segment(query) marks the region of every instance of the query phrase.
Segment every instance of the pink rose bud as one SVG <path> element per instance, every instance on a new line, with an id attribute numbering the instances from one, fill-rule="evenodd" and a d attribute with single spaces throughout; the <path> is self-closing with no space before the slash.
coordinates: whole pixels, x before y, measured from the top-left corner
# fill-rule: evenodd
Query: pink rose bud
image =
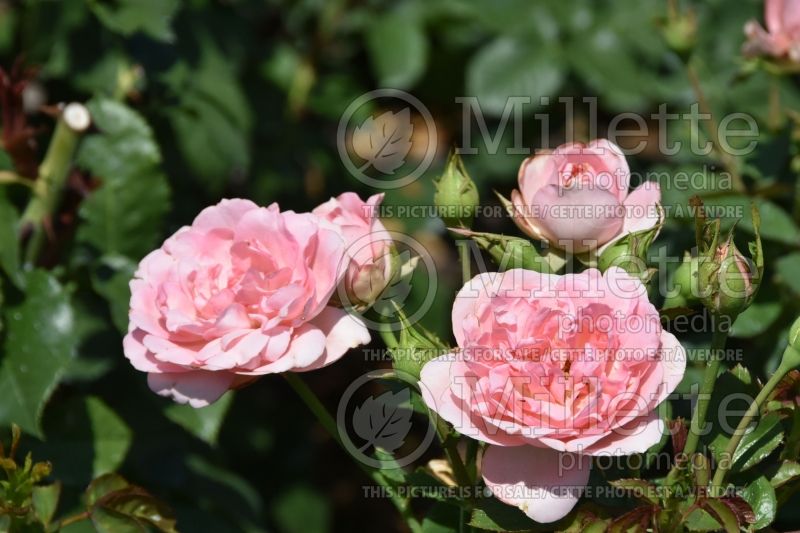
<path id="1" fill-rule="evenodd" d="M 788 59 L 795 62 L 800 61 L 800 3 L 796 0 L 765 0 L 765 14 L 766 30 L 755 20 L 748 21 L 743 29 L 748 39 L 743 48 L 744 54 L 752 56 L 769 56 L 779 59 Z"/>
<path id="2" fill-rule="evenodd" d="M 149 387 L 159 394 L 199 408 L 214 402 L 228 390 L 245 384 L 265 374 L 318 369 L 340 359 L 349 349 L 369 342 L 370 336 L 363 321 L 328 303 L 344 274 L 345 244 L 339 230 L 315 215 L 280 211 L 276 203 L 264 209 L 247 200 L 231 199 L 203 210 L 190 226 L 182 228 L 142 260 L 131 282 L 130 329 L 124 340 L 124 353 L 136 369 L 148 373 Z"/>
<path id="3" fill-rule="evenodd" d="M 348 192 L 330 200 L 314 209 L 313 213 L 336 226 L 340 231 L 346 246 L 346 258 L 343 264 L 344 275 L 343 282 L 343 290 L 333 299 L 346 307 L 353 307 L 362 310 L 374 304 L 390 282 L 396 270 L 394 248 L 392 238 L 377 216 L 384 194 L 371 195 L 365 203 L 356 193 Z"/>
<path id="4" fill-rule="evenodd" d="M 482 458 L 481 474 L 487 486 L 497 498 L 520 509 L 537 522 L 553 522 L 567 515 L 577 502 L 588 480 L 592 456 L 613 456 L 643 453 L 661 440 L 665 425 L 656 410 L 683 379 L 687 354 L 674 335 L 662 329 L 659 312 L 649 301 L 644 283 L 617 267 L 610 267 L 604 274 L 595 269 L 562 276 L 521 269 L 477 275 L 458 292 L 452 311 L 453 329 L 458 348 L 427 363 L 421 371 L 420 388 L 425 403 L 461 434 L 489 444 Z"/>
<path id="5" fill-rule="evenodd" d="M 760 216 L 754 204 L 752 210 L 752 218 L 755 241 L 750 243 L 751 258 L 747 258 L 738 250 L 733 241 L 733 230 L 722 240 L 720 233 L 720 219 L 707 222 L 699 220 L 701 230 L 698 248 L 702 251 L 699 258 L 698 283 L 699 297 L 705 306 L 714 314 L 734 318 L 748 307 L 754 299 L 763 277 L 764 269 L 763 251 L 760 235 Z"/>
<path id="6" fill-rule="evenodd" d="M 760 275 L 754 262 L 745 256 L 738 250 L 731 237 L 719 246 L 713 256 L 702 258 L 699 268 L 698 288 L 701 294 L 703 303 L 712 311 L 718 314 L 735 317 L 749 306 L 754 297 L 760 281 Z"/>
<path id="7" fill-rule="evenodd" d="M 552 246 L 576 253 L 591 251 L 603 252 L 606 248 L 626 235 L 656 227 L 661 220 L 659 185 L 648 181 L 629 193 L 630 173 L 626 160 L 620 148 L 608 140 L 600 139 L 586 145 L 575 143 L 562 145 L 551 152 L 539 154 L 526 160 L 519 170 L 519 189 L 512 192 L 511 201 L 503 199 L 521 230 L 531 237 L 548 241 Z"/>

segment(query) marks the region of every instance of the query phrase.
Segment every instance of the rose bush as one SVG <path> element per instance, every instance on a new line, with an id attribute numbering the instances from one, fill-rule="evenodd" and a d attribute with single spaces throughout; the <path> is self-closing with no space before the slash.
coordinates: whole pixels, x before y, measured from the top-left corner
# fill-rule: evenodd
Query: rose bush
<path id="1" fill-rule="evenodd" d="M 202 211 L 190 226 L 182 228 L 142 260 L 131 283 L 130 326 L 124 341 L 124 353 L 136 369 L 148 373 L 148 385 L 159 394 L 199 408 L 215 401 L 225 392 L 269 373 L 312 370 L 335 362 L 350 348 L 369 342 L 370 334 L 361 319 L 328 303 L 343 278 L 348 263 L 342 229 L 315 215 L 280 211 L 276 203 L 264 208 L 245 199 L 225 200 Z"/>
<path id="2" fill-rule="evenodd" d="M 452 312 L 453 328 L 458 347 L 454 352 L 432 360 L 423 367 L 420 382 L 424 402 L 462 434 L 489 444 L 482 461 L 482 477 L 497 498 L 520 508 L 537 522 L 551 522 L 565 516 L 577 501 L 589 475 L 590 456 L 643 453 L 660 440 L 665 426 L 656 409 L 682 380 L 686 363 L 685 351 L 674 336 L 661 328 L 659 313 L 648 300 L 644 284 L 620 269 L 611 267 L 605 274 L 591 268 L 579 274 L 550 275 L 522 269 L 480 274 L 467 283 L 457 295 Z"/>
<path id="3" fill-rule="evenodd" d="M 560 146 L 551 152 L 540 153 L 525 160 L 520 167 L 518 175 L 519 189 L 512 192 L 509 207 L 512 207 L 514 221 L 521 230 L 533 238 L 548 241 L 551 245 L 572 252 L 601 251 L 629 233 L 654 228 L 661 219 L 659 208 L 660 190 L 657 183 L 648 181 L 629 193 L 630 170 L 621 149 L 609 140 L 599 139 L 586 144 L 568 143 Z"/>

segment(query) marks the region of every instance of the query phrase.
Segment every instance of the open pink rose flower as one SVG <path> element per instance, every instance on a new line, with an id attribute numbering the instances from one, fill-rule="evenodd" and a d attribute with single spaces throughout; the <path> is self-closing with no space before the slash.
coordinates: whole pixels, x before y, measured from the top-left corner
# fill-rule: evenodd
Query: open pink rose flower
<path id="1" fill-rule="evenodd" d="M 369 342 L 370 336 L 362 320 L 328 303 L 344 275 L 345 247 L 339 228 L 310 213 L 281 212 L 276 204 L 263 208 L 247 200 L 231 199 L 203 210 L 190 226 L 182 228 L 142 260 L 131 283 L 130 328 L 124 340 L 124 353 L 136 369 L 148 373 L 148 384 L 156 393 L 199 408 L 210 404 L 231 388 L 238 387 L 264 374 L 317 369 L 338 360 L 348 349 Z"/>
<path id="2" fill-rule="evenodd" d="M 630 193 L 630 171 L 624 155 L 619 147 L 605 139 L 598 139 L 586 145 L 578 143 L 563 144 L 551 152 L 538 154 L 525 160 L 520 168 L 518 177 L 519 189 L 512 192 L 511 199 L 515 223 L 529 236 L 549 242 L 552 246 L 576 253 L 595 250 L 599 253 L 627 234 L 655 227 L 661 221 L 659 185 L 654 182 L 645 182 Z"/>
<path id="3" fill-rule="evenodd" d="M 660 440 L 664 427 L 656 409 L 681 381 L 685 370 L 685 352 L 675 337 L 662 329 L 658 312 L 648 300 L 644 284 L 621 269 L 611 266 L 604 275 L 594 268 L 575 275 L 551 275 L 520 269 L 477 275 L 459 291 L 451 314 L 458 350 L 428 362 L 422 369 L 420 385 L 425 403 L 464 435 L 489 443 L 481 465 L 483 479 L 496 498 L 518 507 L 537 522 L 551 522 L 562 518 L 573 508 L 588 480 L 592 456 L 642 453 Z"/>
<path id="4" fill-rule="evenodd" d="M 777 58 L 788 58 L 793 61 L 800 61 L 800 0 L 765 0 L 765 13 L 766 31 L 756 20 L 751 20 L 746 23 L 744 30 L 747 37 L 747 41 L 744 46 L 744 53 L 753 56 L 765 55 Z"/>
<path id="5" fill-rule="evenodd" d="M 392 239 L 378 217 L 378 209 L 383 199 L 383 193 L 370 196 L 365 203 L 356 193 L 346 192 L 315 208 L 312 213 L 338 226 L 345 241 L 349 264 L 343 282 L 344 292 L 340 300 L 345 300 L 345 304 L 361 308 L 369 307 L 380 295 L 391 280 L 393 274 L 392 261 Z"/>

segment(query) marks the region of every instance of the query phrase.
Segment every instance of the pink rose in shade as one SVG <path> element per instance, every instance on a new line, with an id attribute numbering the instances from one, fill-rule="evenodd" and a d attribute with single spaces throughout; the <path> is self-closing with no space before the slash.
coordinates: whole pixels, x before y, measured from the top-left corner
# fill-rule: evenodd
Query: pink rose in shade
<path id="1" fill-rule="evenodd" d="M 425 403 L 464 435 L 489 443 L 481 465 L 483 480 L 496 497 L 520 508 L 535 521 L 552 522 L 566 515 L 576 503 L 588 479 L 592 455 L 624 455 L 643 452 L 660 440 L 664 427 L 656 410 L 682 379 L 685 368 L 685 352 L 674 336 L 662 329 L 658 312 L 648 300 L 644 284 L 621 269 L 611 266 L 604 275 L 594 268 L 579 274 L 559 276 L 518 269 L 500 273 L 484 273 L 470 280 L 457 295 L 451 316 L 458 350 L 428 362 L 422 369 L 420 385 Z"/>
<path id="2" fill-rule="evenodd" d="M 751 56 L 765 55 L 780 58 L 788 58 L 793 61 L 800 61 L 800 0 L 765 0 L 765 13 L 766 31 L 756 20 L 751 20 L 746 23 L 744 30 L 748 40 L 744 46 L 744 53 Z"/>
<path id="3" fill-rule="evenodd" d="M 565 144 L 548 153 L 542 153 L 524 160 L 518 174 L 519 190 L 512 191 L 511 202 L 514 212 L 514 220 L 521 230 L 531 237 L 548 241 L 553 246 L 577 253 L 593 250 L 600 252 L 617 240 L 630 233 L 655 227 L 660 221 L 660 190 L 657 183 L 647 181 L 629 193 L 630 179 L 629 167 L 620 148 L 608 140 L 600 139 L 585 145 L 577 143 Z"/>
<path id="4" fill-rule="evenodd" d="M 379 207 L 383 199 L 383 193 L 370 196 L 365 203 L 356 193 L 346 192 L 313 209 L 313 213 L 339 227 L 345 242 L 348 266 L 342 282 L 346 297 L 342 299 L 346 305 L 365 309 L 375 302 L 390 281 L 393 273 L 392 262 L 392 238 L 377 216 Z"/>
<path id="5" fill-rule="evenodd" d="M 227 390 L 238 387 L 264 374 L 317 369 L 338 360 L 348 349 L 369 342 L 370 336 L 361 320 L 327 303 L 344 274 L 341 267 L 346 247 L 338 229 L 314 215 L 280 211 L 276 203 L 264 209 L 247 200 L 231 199 L 203 210 L 189 227 L 183 227 L 142 260 L 131 284 L 130 330 L 124 340 L 124 352 L 135 368 L 148 374 L 148 383 L 156 393 L 199 408 L 217 400 Z"/>

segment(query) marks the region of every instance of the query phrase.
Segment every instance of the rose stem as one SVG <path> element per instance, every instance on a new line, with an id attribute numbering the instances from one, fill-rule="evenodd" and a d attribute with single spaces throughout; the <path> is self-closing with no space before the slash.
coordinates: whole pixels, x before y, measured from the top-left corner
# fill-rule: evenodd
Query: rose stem
<path id="1" fill-rule="evenodd" d="M 784 358 L 772 377 L 767 382 L 751 404 L 743 417 L 739 423 L 722 455 L 712 480 L 712 489 L 721 488 L 727 473 L 732 465 L 734 454 L 746 431 L 751 422 L 759 412 L 761 407 L 769 395 L 788 372 L 793 368 L 793 364 L 787 363 L 785 356 Z M 786 350 L 794 350 L 790 345 Z"/>
<path id="2" fill-rule="evenodd" d="M 21 217 L 21 228 L 31 227 L 31 234 L 26 253 L 26 264 L 31 265 L 35 262 L 44 243 L 44 236 L 45 227 L 56 208 L 70 169 L 80 135 L 89 127 L 88 111 L 83 105 L 74 103 L 65 107 L 58 120 L 44 159 L 39 168 L 39 173 L 34 185 L 34 193 Z"/>
<path id="3" fill-rule="evenodd" d="M 465 284 L 471 279 L 471 265 L 470 260 L 469 239 L 464 239 L 460 242 L 457 242 L 457 247 L 459 251 L 459 257 L 462 269 L 462 283 Z"/>
<path id="4" fill-rule="evenodd" d="M 286 372 L 282 375 L 293 389 L 315 416 L 318 421 L 343 450 L 347 453 L 340 437 L 337 425 L 335 421 L 316 395 L 296 373 Z M 421 526 L 413 514 L 408 500 L 399 496 L 389 483 L 379 471 L 371 468 L 356 460 L 355 462 L 360 469 L 375 482 L 384 487 L 390 495 L 392 502 L 400 513 L 413 533 L 421 533 Z"/>
<path id="5" fill-rule="evenodd" d="M 710 349 L 709 358 L 693 415 L 687 440 L 683 451 L 686 457 L 690 457 L 696 450 L 699 443 L 700 433 L 704 427 L 711 395 L 717 378 L 721 362 L 721 358 L 718 353 L 723 350 L 727 339 L 727 330 L 719 329 L 715 322 L 715 327 L 712 337 Z"/>

